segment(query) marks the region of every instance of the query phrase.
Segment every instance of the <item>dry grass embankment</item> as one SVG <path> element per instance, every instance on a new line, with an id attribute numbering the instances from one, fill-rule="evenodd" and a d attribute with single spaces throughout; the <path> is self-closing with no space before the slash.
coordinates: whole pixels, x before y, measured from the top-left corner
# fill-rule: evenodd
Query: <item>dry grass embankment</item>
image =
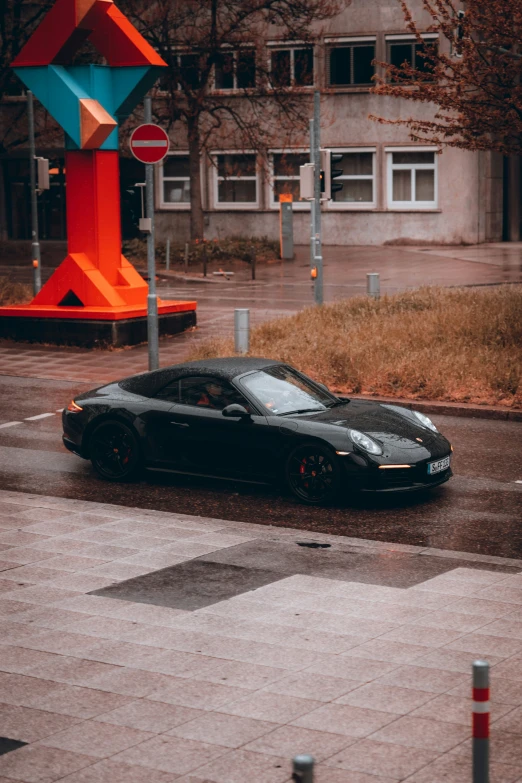
<path id="1" fill-rule="evenodd" d="M 469 289 L 425 288 L 392 296 L 385 296 L 378 302 L 362 296 L 317 308 L 311 307 L 293 316 L 271 321 L 251 330 L 251 355 L 263 356 L 288 362 L 339 392 L 508 406 L 522 408 L 522 286 L 504 286 L 497 288 Z M 193 355 L 193 359 L 231 355 L 234 349 L 232 340 L 212 339 L 203 343 Z"/>
<path id="2" fill-rule="evenodd" d="M 26 284 L 13 282 L 5 277 L 0 277 L 0 306 L 5 306 L 13 304 L 21 304 L 30 302 L 33 297 L 32 287 Z"/>

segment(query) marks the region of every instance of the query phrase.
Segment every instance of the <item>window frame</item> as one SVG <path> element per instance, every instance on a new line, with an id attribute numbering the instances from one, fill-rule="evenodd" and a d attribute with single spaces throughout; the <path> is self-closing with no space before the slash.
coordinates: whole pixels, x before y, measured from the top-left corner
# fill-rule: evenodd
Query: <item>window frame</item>
<path id="1" fill-rule="evenodd" d="M 374 59 L 377 58 L 377 35 L 371 35 L 369 36 L 349 36 L 334 38 L 325 38 L 325 85 L 328 90 L 334 90 L 343 91 L 350 90 L 367 91 L 373 86 L 373 82 L 361 83 L 353 83 L 341 85 L 331 84 L 331 72 L 330 55 L 334 48 L 349 48 L 352 50 L 350 55 L 351 63 L 351 78 L 354 74 L 353 61 L 353 50 L 354 48 L 372 44 L 374 48 Z M 374 76 L 377 72 L 377 64 L 374 67 Z"/>
<path id="2" fill-rule="evenodd" d="M 232 54 L 234 62 L 233 73 L 233 87 L 229 88 L 225 87 L 218 87 L 216 83 L 216 64 L 212 69 L 212 77 L 211 81 L 212 87 L 212 92 L 228 94 L 239 94 L 257 89 L 258 79 L 257 56 L 257 51 L 254 43 L 243 43 L 236 47 L 230 46 L 223 46 L 219 52 L 224 55 Z M 237 67 L 238 55 L 241 50 L 253 51 L 254 55 L 254 87 L 239 87 L 237 84 Z"/>
<path id="3" fill-rule="evenodd" d="M 221 415 L 224 408 L 231 404 L 242 404 L 244 407 L 252 409 L 250 402 L 244 393 L 234 384 L 229 380 L 218 377 L 220 376 L 200 374 L 184 375 L 176 379 L 178 386 L 178 398 L 175 404 L 181 408 L 190 408 L 195 409 L 200 412 L 207 411 L 211 411 Z M 229 402 L 221 409 L 211 406 L 188 403 L 182 401 L 182 384 L 184 380 L 201 379 L 205 384 L 214 383 L 235 392 L 239 396 L 243 401 L 234 403 Z"/>
<path id="4" fill-rule="evenodd" d="M 432 146 L 399 146 L 397 147 L 386 147 L 385 152 L 387 156 L 387 211 L 439 211 L 439 173 L 438 158 L 439 148 Z M 412 172 L 411 178 L 412 186 L 412 201 L 393 201 L 393 171 L 408 170 Z M 416 177 L 412 174 L 417 171 L 434 171 L 434 202 L 414 201 L 416 193 Z M 393 154 L 398 152 L 413 153 L 431 152 L 434 156 L 434 164 L 393 164 Z"/>
<path id="5" fill-rule="evenodd" d="M 275 175 L 274 170 L 274 156 L 279 154 L 284 155 L 307 155 L 309 159 L 310 149 L 300 148 L 291 150 L 275 149 L 269 149 L 269 174 L 267 182 L 269 193 L 267 202 L 271 210 L 280 210 L 280 202 L 274 199 L 274 185 L 276 180 L 291 180 L 300 181 L 299 175 Z M 292 206 L 293 210 L 304 211 L 310 211 L 311 206 L 309 201 L 292 201 Z"/>
<path id="6" fill-rule="evenodd" d="M 343 211 L 372 211 L 377 210 L 378 204 L 378 195 L 377 188 L 378 184 L 377 177 L 377 146 L 362 146 L 360 147 L 332 147 L 331 152 L 346 155 L 353 153 L 372 153 L 372 175 L 344 175 L 335 179 L 335 182 L 344 182 L 352 180 L 371 180 L 373 183 L 373 202 L 352 202 L 327 200 L 327 209 L 334 211 L 338 210 Z"/>
<path id="7" fill-rule="evenodd" d="M 232 150 L 211 151 L 213 187 L 213 206 L 215 210 L 258 210 L 260 205 L 260 168 L 258 162 L 258 156 L 256 152 L 251 150 L 244 151 Z M 256 181 L 256 202 L 223 202 L 219 201 L 219 182 L 226 179 L 230 181 L 234 180 Z M 255 160 L 255 177 L 220 177 L 218 167 L 218 155 L 254 156 Z"/>
<path id="8" fill-rule="evenodd" d="M 271 76 L 272 70 L 272 54 L 277 51 L 290 51 L 290 85 L 281 87 L 277 85 L 275 87 L 270 79 L 270 89 L 311 90 L 315 89 L 317 72 L 316 53 L 315 45 L 297 41 L 287 42 L 281 41 L 267 42 L 267 54 L 268 64 L 267 71 Z M 311 50 L 312 56 L 312 84 L 308 85 L 303 85 L 295 84 L 295 52 L 299 50 L 305 50 L 307 49 Z"/>
<path id="9" fill-rule="evenodd" d="M 413 67 L 416 67 L 416 52 L 415 47 L 419 42 L 418 37 L 412 34 L 405 33 L 403 34 L 393 34 L 385 36 L 386 56 L 386 62 L 391 65 L 391 47 L 394 43 L 401 44 L 410 44 L 413 52 L 412 63 Z M 420 36 L 423 42 L 432 43 L 436 42 L 440 44 L 440 35 L 437 33 L 421 33 Z"/>
<path id="10" fill-rule="evenodd" d="M 188 180 L 190 187 L 190 176 L 186 178 L 166 177 L 164 175 L 164 163 L 170 157 L 184 157 L 189 158 L 189 151 L 174 150 L 169 152 L 162 162 L 159 165 L 159 208 L 163 210 L 168 210 L 185 211 L 190 210 L 191 207 L 190 198 L 188 202 L 175 202 L 165 201 L 164 196 L 164 181 L 184 181 Z"/>

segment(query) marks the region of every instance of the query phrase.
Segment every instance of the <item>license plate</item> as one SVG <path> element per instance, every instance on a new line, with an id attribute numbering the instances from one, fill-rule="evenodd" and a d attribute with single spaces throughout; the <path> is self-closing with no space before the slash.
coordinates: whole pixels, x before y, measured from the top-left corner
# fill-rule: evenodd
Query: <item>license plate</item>
<path id="1" fill-rule="evenodd" d="M 445 458 L 429 463 L 427 467 L 429 475 L 433 475 L 443 471 L 450 467 L 450 456 L 445 457 Z"/>

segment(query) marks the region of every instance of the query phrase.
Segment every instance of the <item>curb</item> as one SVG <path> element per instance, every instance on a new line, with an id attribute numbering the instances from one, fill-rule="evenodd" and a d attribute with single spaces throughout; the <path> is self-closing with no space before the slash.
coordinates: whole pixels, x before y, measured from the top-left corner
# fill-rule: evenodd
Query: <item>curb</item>
<path id="1" fill-rule="evenodd" d="M 452 416 L 487 419 L 515 421 L 522 421 L 522 409 L 509 409 L 496 406 L 483 406 L 470 404 L 419 400 L 413 400 L 390 397 L 383 397 L 364 395 L 349 395 L 351 398 L 390 404 L 396 404 L 411 410 L 415 409 L 421 412 Z"/>
<path id="2" fill-rule="evenodd" d="M 169 280 L 192 283 L 200 283 L 219 284 L 223 282 L 225 278 L 200 277 L 187 276 L 164 270 L 162 271 L 156 271 L 156 277 Z"/>

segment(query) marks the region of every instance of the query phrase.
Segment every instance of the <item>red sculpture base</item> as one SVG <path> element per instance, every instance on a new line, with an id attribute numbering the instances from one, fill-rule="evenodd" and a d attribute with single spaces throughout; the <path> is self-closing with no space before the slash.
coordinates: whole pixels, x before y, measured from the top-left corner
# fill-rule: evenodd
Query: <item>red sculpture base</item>
<path id="1" fill-rule="evenodd" d="M 86 314 L 81 308 L 67 308 L 65 319 L 62 314 L 56 317 L 56 308 L 33 308 L 29 306 L 0 308 L 0 338 L 24 342 L 74 346 L 86 348 L 101 348 L 130 346 L 144 343 L 147 339 L 147 318 L 144 310 L 137 308 L 130 309 L 131 317 L 122 309 L 111 318 L 107 318 L 107 310 L 91 308 Z M 164 336 L 177 334 L 196 325 L 195 303 L 170 303 L 165 307 L 160 305 L 158 320 L 159 335 Z"/>
<path id="2" fill-rule="evenodd" d="M 147 340 L 142 324 L 146 321 L 148 284 L 121 253 L 119 159 L 117 151 L 80 150 L 66 152 L 68 255 L 30 304 L 0 307 L 0 337 L 61 344 L 86 345 L 99 344 L 130 345 Z M 196 323 L 196 301 L 166 301 L 158 300 L 159 321 L 171 325 L 162 332 L 172 334 Z M 119 324 L 119 328 L 94 328 L 94 323 Z M 85 325 L 85 340 L 81 333 L 82 321 Z M 57 325 L 61 320 L 64 324 L 62 333 Z"/>

